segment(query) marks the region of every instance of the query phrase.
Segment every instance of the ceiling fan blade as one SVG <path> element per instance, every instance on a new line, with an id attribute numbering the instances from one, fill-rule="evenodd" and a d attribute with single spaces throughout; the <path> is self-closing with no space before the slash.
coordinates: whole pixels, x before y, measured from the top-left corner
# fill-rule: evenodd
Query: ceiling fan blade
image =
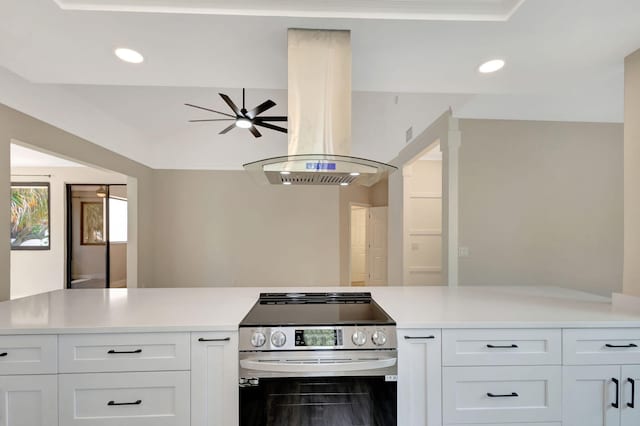
<path id="1" fill-rule="evenodd" d="M 255 120 L 264 122 L 265 121 L 288 121 L 288 117 L 286 116 L 259 116 L 261 117 L 257 117 Z"/>
<path id="2" fill-rule="evenodd" d="M 227 118 L 225 119 L 203 119 L 189 120 L 189 122 L 209 122 L 226 121 L 235 121 L 235 119 L 233 118 Z"/>
<path id="3" fill-rule="evenodd" d="M 259 126 L 273 130 L 285 133 L 289 133 L 287 129 L 279 126 L 271 125 L 271 124 L 258 121 L 254 121 L 254 126 Z"/>
<path id="4" fill-rule="evenodd" d="M 241 111 L 230 98 L 230 97 L 224 94 L 220 93 L 219 94 L 222 98 L 232 110 L 238 117 L 242 117 L 243 115 Z"/>
<path id="5" fill-rule="evenodd" d="M 207 108 L 191 104 L 185 103 L 184 105 L 195 108 L 207 111 L 212 112 L 226 116 L 230 117 L 235 119 L 236 117 L 232 115 L 222 112 Z"/>
<path id="6" fill-rule="evenodd" d="M 254 137 L 258 138 L 262 136 L 262 134 L 253 126 L 249 128 L 249 130 L 253 135 Z"/>
<path id="7" fill-rule="evenodd" d="M 247 113 L 247 117 L 251 118 L 252 119 L 276 105 L 276 103 L 271 100 L 267 100 L 253 109 Z"/>
<path id="8" fill-rule="evenodd" d="M 231 130 L 236 127 L 235 121 L 234 123 L 233 123 L 229 126 L 218 133 L 221 134 L 225 134 L 229 132 Z"/>

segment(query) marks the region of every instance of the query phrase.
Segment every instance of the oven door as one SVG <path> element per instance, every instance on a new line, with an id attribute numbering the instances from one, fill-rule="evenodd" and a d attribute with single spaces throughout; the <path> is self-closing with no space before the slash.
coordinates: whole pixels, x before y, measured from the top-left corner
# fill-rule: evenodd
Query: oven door
<path id="1" fill-rule="evenodd" d="M 291 425 L 310 426 L 392 426 L 397 424 L 397 376 L 396 351 L 359 352 L 355 351 L 315 351 L 305 353 L 277 352 L 240 354 L 240 426 L 287 426 Z"/>
<path id="2" fill-rule="evenodd" d="M 397 424 L 397 383 L 388 381 L 383 377 L 372 376 L 360 377 L 333 377 L 275 378 L 259 379 L 258 384 L 240 387 L 240 426 L 392 426 Z"/>

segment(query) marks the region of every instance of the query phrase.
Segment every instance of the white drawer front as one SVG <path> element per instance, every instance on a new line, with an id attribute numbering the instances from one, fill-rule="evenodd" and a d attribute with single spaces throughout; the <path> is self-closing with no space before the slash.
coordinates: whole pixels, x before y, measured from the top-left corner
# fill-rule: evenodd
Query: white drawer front
<path id="1" fill-rule="evenodd" d="M 563 344 L 564 364 L 570 365 L 617 364 L 640 364 L 640 328 L 613 328 L 609 329 L 563 329 Z"/>
<path id="2" fill-rule="evenodd" d="M 443 416 L 445 424 L 468 423 L 486 423 L 557 422 L 561 421 L 561 366 L 520 366 L 518 367 L 443 367 Z"/>
<path id="3" fill-rule="evenodd" d="M 17 335 L 15 336 L 0 336 L 0 375 L 25 374 L 53 374 L 57 373 L 57 341 L 58 337 L 55 335 Z"/>
<path id="4" fill-rule="evenodd" d="M 552 329 L 452 329 L 443 331 L 443 364 L 449 366 L 500 365 L 560 365 L 562 360 L 561 351 L 561 331 Z"/>
<path id="5" fill-rule="evenodd" d="M 88 426 L 184 426 L 190 424 L 190 398 L 189 371 L 179 372 L 113 373 L 89 374 L 62 374 L 59 379 L 60 411 L 60 424 L 67 426 L 77 425 Z"/>
<path id="6" fill-rule="evenodd" d="M 60 373 L 82 372 L 156 371 L 163 370 L 188 370 L 190 366 L 190 346 L 189 333 L 127 333 L 121 334 L 60 335 Z"/>

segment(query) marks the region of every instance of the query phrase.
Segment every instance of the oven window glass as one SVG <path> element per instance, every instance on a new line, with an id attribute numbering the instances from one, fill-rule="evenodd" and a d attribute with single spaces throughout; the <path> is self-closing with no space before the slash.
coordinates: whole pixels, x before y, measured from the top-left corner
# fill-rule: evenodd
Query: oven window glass
<path id="1" fill-rule="evenodd" d="M 287 426 L 291 425 L 308 426 L 383 426 L 397 425 L 397 383 L 384 381 L 384 377 L 331 377 L 315 378 L 280 378 L 260 379 L 258 386 L 240 387 L 240 410 L 241 426 Z"/>

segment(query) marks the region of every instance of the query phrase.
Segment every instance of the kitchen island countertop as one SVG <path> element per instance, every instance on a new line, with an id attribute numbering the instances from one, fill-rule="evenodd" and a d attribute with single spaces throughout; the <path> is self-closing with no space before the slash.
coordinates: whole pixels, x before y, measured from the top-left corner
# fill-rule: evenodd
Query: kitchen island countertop
<path id="1" fill-rule="evenodd" d="M 516 328 L 527 327 L 546 328 L 640 327 L 640 313 L 619 312 L 613 307 L 609 298 L 559 287 L 512 287 L 471 286 L 458 288 L 438 287 L 305 287 L 295 288 L 269 287 L 173 288 L 60 290 L 0 303 L 0 334 L 37 334 L 121 332 L 214 331 L 235 331 L 239 323 L 256 301 L 260 292 L 298 292 L 371 291 L 374 298 L 395 320 L 399 328 Z"/>

